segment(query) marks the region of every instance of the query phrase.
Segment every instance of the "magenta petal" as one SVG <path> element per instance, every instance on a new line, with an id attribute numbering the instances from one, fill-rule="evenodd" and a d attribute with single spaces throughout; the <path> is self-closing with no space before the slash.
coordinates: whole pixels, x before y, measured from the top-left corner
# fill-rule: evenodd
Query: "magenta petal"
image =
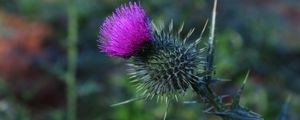
<path id="1" fill-rule="evenodd" d="M 101 51 L 107 54 L 107 55 L 112 56 L 124 58 L 128 58 L 134 55 L 138 52 L 148 43 L 152 41 L 152 34 L 151 27 L 149 19 L 144 10 L 141 6 L 136 4 L 137 3 L 129 3 L 129 5 L 122 5 L 119 9 L 118 7 L 112 16 L 107 17 L 100 29 L 100 40 L 97 41 L 100 43 L 99 47 L 103 50 Z"/>

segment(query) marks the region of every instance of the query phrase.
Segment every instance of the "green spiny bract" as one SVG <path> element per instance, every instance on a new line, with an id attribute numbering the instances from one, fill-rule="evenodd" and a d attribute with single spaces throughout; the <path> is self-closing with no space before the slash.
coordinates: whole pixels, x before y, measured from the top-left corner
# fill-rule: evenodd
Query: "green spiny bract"
<path id="1" fill-rule="evenodd" d="M 147 98 L 151 98 L 155 97 L 160 98 L 166 98 L 171 97 L 177 99 L 177 95 L 182 95 L 191 85 L 191 84 L 199 81 L 199 77 L 196 75 L 202 70 L 203 66 L 202 59 L 201 55 L 204 49 L 198 49 L 197 45 L 200 40 L 200 38 L 194 42 L 196 43 L 186 44 L 186 40 L 192 35 L 193 28 L 183 40 L 180 36 L 180 32 L 182 31 L 183 24 L 176 34 L 173 34 L 173 26 L 171 21 L 168 31 L 161 28 L 158 29 L 154 24 L 153 42 L 147 46 L 140 52 L 136 55 L 130 59 L 128 66 L 129 66 L 129 73 L 131 78 L 137 85 L 138 92 Z"/>

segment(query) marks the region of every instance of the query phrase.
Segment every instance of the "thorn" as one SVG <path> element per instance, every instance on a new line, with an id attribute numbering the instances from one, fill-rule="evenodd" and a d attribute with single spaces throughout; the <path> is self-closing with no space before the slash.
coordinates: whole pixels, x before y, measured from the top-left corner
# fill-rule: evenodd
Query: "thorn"
<path id="1" fill-rule="evenodd" d="M 116 103 L 109 106 L 114 107 L 122 105 L 127 104 L 134 101 L 140 100 L 144 98 L 144 96 L 139 96 L 141 97 L 137 97 L 127 100 L 117 103 Z"/>
<path id="2" fill-rule="evenodd" d="M 209 112 L 215 108 L 211 106 L 211 107 L 208 108 L 203 111 L 205 113 L 211 113 Z"/>
<path id="3" fill-rule="evenodd" d="M 165 101 L 167 105 L 169 102 L 168 97 L 165 97 Z"/>
<path id="4" fill-rule="evenodd" d="M 160 31 L 158 27 L 154 22 L 155 21 L 151 21 L 152 27 L 153 25 L 154 31 L 156 31 L 159 35 L 160 33 Z"/>
<path id="5" fill-rule="evenodd" d="M 243 87 L 245 85 L 247 81 L 249 76 L 250 70 L 248 70 L 244 80 L 243 83 Z"/>
<path id="6" fill-rule="evenodd" d="M 159 23 L 160 30 L 163 31 L 165 27 L 165 24 L 163 20 L 162 19 Z"/>
<path id="7" fill-rule="evenodd" d="M 185 23 L 183 22 L 180 27 L 178 31 L 178 34 L 179 36 L 182 31 Z"/>
<path id="8" fill-rule="evenodd" d="M 218 78 L 212 78 L 212 79 L 209 83 L 209 84 L 213 84 L 219 82 L 227 82 L 232 81 L 230 79 Z"/>
<path id="9" fill-rule="evenodd" d="M 184 101 L 183 104 L 195 104 L 199 102 L 196 101 Z"/>
<path id="10" fill-rule="evenodd" d="M 189 48 L 190 50 L 193 46 L 197 46 L 200 42 L 202 39 L 203 34 L 206 28 L 208 21 L 208 19 L 207 19 L 204 26 L 198 39 L 196 39 L 194 43 L 190 45 L 189 46 L 186 50 L 185 53 L 188 51 L 189 51 Z"/>
<path id="11" fill-rule="evenodd" d="M 242 85 L 238 91 L 237 92 L 235 96 L 234 97 L 232 107 L 235 108 L 239 107 L 240 98 L 240 94 L 241 95 L 243 91 L 249 76 L 250 72 L 250 71 L 249 69 L 246 75 L 244 80 L 243 81 Z"/>
<path id="12" fill-rule="evenodd" d="M 216 15 L 217 1 L 218 0 L 214 0 L 214 3 L 212 12 L 211 23 L 210 30 L 209 41 L 208 41 L 211 49 L 212 47 L 213 49 L 214 43 L 215 29 Z M 212 50 L 210 50 L 209 52 L 211 55 L 212 51 Z"/>
<path id="13" fill-rule="evenodd" d="M 289 104 L 291 99 L 291 95 L 289 95 L 286 100 L 279 115 L 278 118 L 278 120 L 287 120 L 288 118 L 288 114 Z"/>
<path id="14" fill-rule="evenodd" d="M 194 46 L 197 46 L 200 42 L 202 39 L 202 37 L 206 29 L 208 23 L 208 19 L 207 19 L 204 25 L 200 35 L 198 39 L 197 38 L 194 44 Z"/>
<path id="15" fill-rule="evenodd" d="M 196 28 L 194 28 L 190 30 L 186 36 L 183 41 L 183 44 L 185 44 L 187 39 L 191 36 L 195 29 Z"/>
<path id="16" fill-rule="evenodd" d="M 173 19 L 172 19 L 169 25 L 169 33 L 171 33 L 173 29 Z"/>
<path id="17" fill-rule="evenodd" d="M 178 101 L 178 97 L 179 96 L 175 95 L 175 99 L 178 103 L 179 99 Z"/>
<path id="18" fill-rule="evenodd" d="M 166 110 L 164 114 L 164 119 L 162 120 L 166 120 L 168 112 L 170 102 L 169 101 L 166 105 Z"/>

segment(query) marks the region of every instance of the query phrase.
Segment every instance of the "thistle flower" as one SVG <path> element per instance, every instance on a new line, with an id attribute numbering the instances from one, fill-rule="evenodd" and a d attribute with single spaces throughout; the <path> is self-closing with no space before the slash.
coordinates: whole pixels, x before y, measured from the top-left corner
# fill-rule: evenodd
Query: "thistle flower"
<path id="1" fill-rule="evenodd" d="M 185 38 L 181 38 L 180 34 L 183 28 L 183 24 L 176 33 L 173 33 L 173 22 L 170 23 L 168 30 L 164 29 L 162 24 L 159 29 L 154 23 L 152 27 L 146 14 L 142 7 L 134 3 L 129 3 L 129 6 L 123 5 L 119 8 L 116 11 L 112 16 L 107 18 L 103 24 L 100 31 L 101 36 L 99 41 L 103 52 L 104 52 L 110 56 L 120 57 L 125 59 L 129 58 L 129 73 L 132 80 L 138 85 L 137 89 L 144 96 L 148 98 L 152 98 L 157 96 L 161 98 L 165 98 L 171 96 L 177 98 L 177 94 L 183 93 L 194 83 L 198 82 L 201 78 L 197 76 L 202 67 L 201 58 L 202 49 L 198 49 L 197 46 L 199 39 L 195 43 L 187 44 L 186 41 L 191 35 L 194 29 L 191 30 Z"/>
<path id="2" fill-rule="evenodd" d="M 116 9 L 115 14 L 114 12 L 112 16 L 107 17 L 100 29 L 100 40 L 98 40 L 100 49 L 105 53 L 110 56 L 125 58 L 128 58 L 134 55 L 140 51 L 146 44 L 152 41 L 151 28 L 151 27 L 148 16 L 146 14 L 143 8 L 135 3 L 129 3 L 129 5 L 123 5 L 119 8 Z"/>

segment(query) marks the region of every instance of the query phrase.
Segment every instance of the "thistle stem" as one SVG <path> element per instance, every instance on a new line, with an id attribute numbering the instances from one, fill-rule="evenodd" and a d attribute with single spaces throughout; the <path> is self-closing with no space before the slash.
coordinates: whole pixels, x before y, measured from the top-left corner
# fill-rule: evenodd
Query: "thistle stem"
<path id="1" fill-rule="evenodd" d="M 195 92 L 200 96 L 205 96 L 205 99 L 206 97 L 208 103 L 214 107 L 217 111 L 223 111 L 224 109 L 223 105 L 215 99 L 219 97 L 215 95 L 215 94 L 211 89 L 209 85 L 210 81 L 212 81 L 212 77 L 214 70 L 213 71 L 214 53 L 214 44 L 215 28 L 216 14 L 217 0 L 214 0 L 214 3 L 212 13 L 210 29 L 208 45 L 208 54 L 206 58 L 207 63 L 204 68 L 207 73 L 207 74 L 203 79 L 203 80 L 205 83 L 206 84 L 201 83 L 193 84 L 192 86 Z"/>
<path id="2" fill-rule="evenodd" d="M 208 50 L 208 54 L 206 58 L 207 63 L 205 67 L 205 71 L 209 71 L 209 73 L 204 79 L 204 81 L 209 83 L 211 81 L 212 75 L 214 71 L 213 69 L 214 59 L 214 51 L 215 47 L 214 49 L 215 28 L 216 14 L 217 0 L 214 0 L 214 3 L 212 12 L 211 23 L 209 37 L 208 44 L 209 42 Z"/>
<path id="3" fill-rule="evenodd" d="M 220 106 L 222 105 L 218 102 L 217 102 L 215 98 L 216 98 L 216 97 L 211 90 L 209 86 L 208 88 L 206 85 L 199 84 L 197 83 L 193 83 L 192 86 L 193 90 L 202 98 L 204 98 L 205 95 L 205 99 L 206 97 L 208 103 L 214 107 L 217 111 L 221 111 L 223 110 L 223 106 Z"/>
<path id="4" fill-rule="evenodd" d="M 206 58 L 207 63 L 205 67 L 205 71 L 208 71 L 208 75 L 204 77 L 204 81 L 206 82 L 205 87 L 206 94 L 209 99 L 209 101 L 213 102 L 214 107 L 219 111 L 221 110 L 222 111 L 224 107 L 223 106 L 222 104 L 215 100 L 217 99 L 214 99 L 219 97 L 215 95 L 215 94 L 211 89 L 209 85 L 209 84 L 212 80 L 212 77 L 214 73 L 214 54 L 215 50 L 214 46 L 215 42 L 214 43 L 215 37 L 215 32 L 216 16 L 217 0 L 214 0 L 212 12 L 211 21 L 209 37 L 208 44 L 209 42 L 208 50 L 208 54 Z"/>
<path id="5" fill-rule="evenodd" d="M 67 56 L 68 62 L 66 75 L 67 93 L 67 120 L 76 120 L 76 75 L 76 69 L 77 49 L 77 45 L 76 47 L 77 41 L 78 26 L 77 19 L 77 15 L 76 4 L 75 0 L 67 0 L 67 4 L 68 20 L 68 25 L 67 50 Z"/>
<path id="6" fill-rule="evenodd" d="M 211 50 L 213 50 L 214 46 L 214 41 L 215 31 L 215 27 L 216 15 L 217 1 L 218 0 L 214 0 L 214 4 L 213 7 L 211 21 L 210 31 L 209 35 L 210 33 L 209 37 L 209 41 L 208 41 L 211 48 Z M 214 51 L 210 51 L 209 50 L 210 54 L 214 54 L 212 52 Z"/>

